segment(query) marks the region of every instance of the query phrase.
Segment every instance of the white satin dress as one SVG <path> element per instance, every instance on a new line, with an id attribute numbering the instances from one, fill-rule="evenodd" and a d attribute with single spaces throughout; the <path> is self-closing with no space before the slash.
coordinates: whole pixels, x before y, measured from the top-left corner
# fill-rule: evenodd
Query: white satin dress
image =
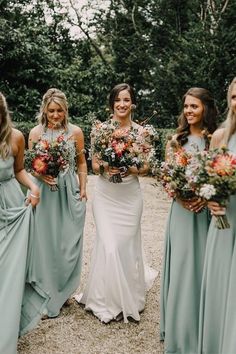
<path id="1" fill-rule="evenodd" d="M 123 179 L 123 182 L 117 184 L 109 182 L 107 178 L 103 176 L 99 176 L 95 187 L 93 203 L 93 210 L 96 228 L 96 240 L 92 255 L 90 272 L 86 287 L 82 297 L 75 297 L 78 302 L 85 304 L 85 309 L 89 310 L 103 322 L 107 323 L 114 319 L 119 319 L 123 317 L 124 322 L 128 322 L 129 317 L 139 322 L 140 318 L 140 312 L 144 309 L 145 303 L 146 288 L 142 253 L 141 236 L 141 220 L 143 205 L 142 195 L 138 178 L 134 176 L 129 176 Z"/>

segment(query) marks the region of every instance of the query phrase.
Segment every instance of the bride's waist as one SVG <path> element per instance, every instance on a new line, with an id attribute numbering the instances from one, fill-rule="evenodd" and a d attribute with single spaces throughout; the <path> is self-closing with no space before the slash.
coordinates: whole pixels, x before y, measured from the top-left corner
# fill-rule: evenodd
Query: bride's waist
<path id="1" fill-rule="evenodd" d="M 105 171 L 103 175 L 99 175 L 99 178 L 102 180 L 104 180 L 108 181 L 111 185 L 116 184 L 122 184 L 129 183 L 134 181 L 138 181 L 138 177 L 134 175 L 129 175 L 125 177 L 122 177 L 122 182 L 118 183 L 115 183 L 111 182 L 111 177 L 113 176 L 107 173 Z"/>

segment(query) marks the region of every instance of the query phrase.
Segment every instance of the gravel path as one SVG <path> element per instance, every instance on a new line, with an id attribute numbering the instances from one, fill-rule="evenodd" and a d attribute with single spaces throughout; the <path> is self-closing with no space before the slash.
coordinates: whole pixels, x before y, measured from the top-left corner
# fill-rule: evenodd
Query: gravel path
<path id="1" fill-rule="evenodd" d="M 122 322 L 112 322 L 107 325 L 99 323 L 99 320 L 90 313 L 84 311 L 83 307 L 74 302 L 69 306 L 63 308 L 59 317 L 55 319 L 41 321 L 35 330 L 20 338 L 18 348 L 18 354 L 137 354 L 163 354 L 163 348 L 159 341 L 159 304 L 160 282 L 160 274 L 163 251 L 163 244 L 164 232 L 168 210 L 170 205 L 170 201 L 163 190 L 160 186 L 153 187 L 154 179 L 147 177 L 142 177 L 140 180 L 144 201 L 144 208 L 142 220 L 142 232 L 143 242 L 147 263 L 159 272 L 153 286 L 147 295 L 147 300 L 145 310 L 141 315 L 141 319 L 139 324 L 132 322 L 125 324 Z M 77 292 L 83 289 L 89 269 L 91 251 L 93 246 L 95 234 L 95 229 L 91 209 L 91 200 L 96 176 L 88 176 L 88 193 L 89 199 L 87 203 L 87 211 L 85 231 L 83 267 L 81 285 Z"/>

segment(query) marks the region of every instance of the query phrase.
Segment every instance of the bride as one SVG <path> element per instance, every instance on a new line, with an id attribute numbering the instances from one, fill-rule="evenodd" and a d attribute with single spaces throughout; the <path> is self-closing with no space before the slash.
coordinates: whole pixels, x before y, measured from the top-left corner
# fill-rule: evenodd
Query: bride
<path id="1" fill-rule="evenodd" d="M 130 317 L 136 321 L 140 321 L 140 312 L 144 309 L 146 288 L 142 252 L 140 223 L 142 214 L 143 203 L 138 176 L 147 174 L 149 168 L 147 162 L 139 169 L 135 166 L 121 169 L 109 166 L 106 162 L 101 161 L 95 153 L 92 157 L 93 171 L 99 175 L 95 188 L 93 202 L 93 211 L 96 228 L 96 239 L 92 256 L 90 272 L 85 290 L 81 296 L 75 295 L 76 300 L 85 305 L 85 309 L 90 311 L 104 323 L 122 319 L 127 323 Z M 131 112 L 136 102 L 133 88 L 124 83 L 115 86 L 110 92 L 109 101 L 110 108 L 113 113 L 112 122 L 117 121 L 120 129 L 128 130 L 132 127 L 138 130 L 143 128 L 131 120 Z M 122 183 L 114 183 L 110 182 L 112 176 L 116 176 L 121 172 Z"/>

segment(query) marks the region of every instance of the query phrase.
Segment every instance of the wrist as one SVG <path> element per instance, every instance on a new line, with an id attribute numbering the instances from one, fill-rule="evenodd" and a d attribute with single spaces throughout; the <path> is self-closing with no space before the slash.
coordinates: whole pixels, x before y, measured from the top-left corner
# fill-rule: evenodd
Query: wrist
<path id="1" fill-rule="evenodd" d="M 39 199 L 40 197 L 40 191 L 39 189 L 34 187 L 35 188 L 30 188 L 30 192 L 29 193 L 32 198 Z"/>

